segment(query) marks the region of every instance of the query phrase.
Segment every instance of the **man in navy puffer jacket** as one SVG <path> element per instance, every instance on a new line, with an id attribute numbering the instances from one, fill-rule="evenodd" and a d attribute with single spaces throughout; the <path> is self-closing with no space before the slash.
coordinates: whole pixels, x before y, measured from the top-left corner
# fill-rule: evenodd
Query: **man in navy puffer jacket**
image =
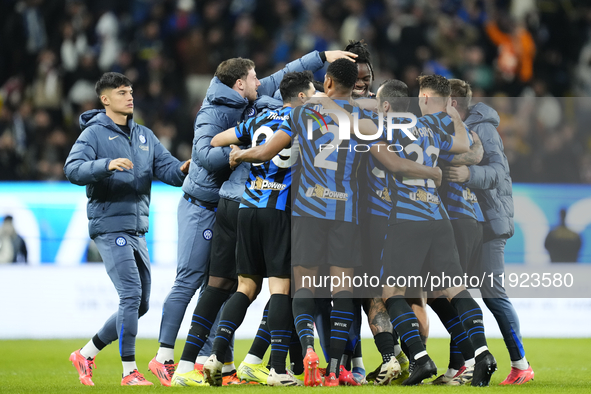
<path id="1" fill-rule="evenodd" d="M 170 385 L 174 369 L 174 346 L 186 308 L 192 297 L 201 285 L 208 271 L 211 244 L 218 207 L 220 187 L 230 176 L 229 157 L 230 147 L 212 147 L 209 142 L 217 134 L 259 113 L 266 108 L 281 106 L 282 102 L 272 99 L 285 73 L 293 71 L 316 71 L 323 67 L 325 61 L 331 62 L 345 56 L 351 58 L 356 55 L 342 51 L 332 51 L 320 53 L 315 51 L 290 63 L 283 69 L 260 81 L 256 78 L 255 65 L 251 60 L 239 58 L 228 59 L 219 65 L 209 87 L 204 101 L 195 121 L 191 168 L 183 186 L 184 193 L 179 202 L 178 211 L 178 250 L 177 275 L 173 286 L 164 303 L 159 337 L 160 347 L 155 357 L 150 363 L 150 370 L 157 375 L 163 385 Z M 227 298 L 232 287 L 227 288 L 228 279 L 210 275 L 208 288 L 199 297 Z M 202 353 L 209 355 L 211 351 L 211 340 L 204 338 Z M 226 361 L 227 365 L 224 372 L 233 370 L 232 355 L 228 354 Z M 203 324 L 217 330 L 213 321 L 199 321 Z M 240 178 L 239 186 L 241 195 L 245 182 Z M 200 384 L 187 381 L 182 384 Z"/>
<path id="2" fill-rule="evenodd" d="M 133 122 L 133 100 L 131 83 L 127 77 L 118 73 L 105 73 L 96 84 L 96 91 L 105 109 L 87 111 L 80 116 L 81 134 L 72 148 L 64 167 L 65 174 L 72 183 L 85 186 L 88 199 L 87 213 L 89 221 L 89 232 L 103 259 L 107 272 L 114 284 L 120 299 L 118 312 L 111 316 L 100 330 L 83 348 L 72 353 L 70 359 L 79 372 L 79 380 L 85 385 L 92 385 L 92 369 L 95 357 L 105 346 L 118 339 L 123 368 L 122 385 L 151 385 L 137 369 L 135 361 L 135 341 L 139 317 L 147 313 L 151 286 L 150 262 L 144 234 L 148 231 L 148 220 L 151 184 L 154 176 L 173 186 L 181 186 L 189 169 L 190 162 L 181 163 L 164 148 L 150 129 Z"/>
<path id="3" fill-rule="evenodd" d="M 519 318 L 506 292 L 500 277 L 504 272 L 504 251 L 507 239 L 514 235 L 512 184 L 508 162 L 504 152 L 503 143 L 497 130 L 500 120 L 498 113 L 492 108 L 481 102 L 469 107 L 472 94 L 469 84 L 462 80 L 451 79 L 452 97 L 457 103 L 457 108 L 464 120 L 465 124 L 479 136 L 482 142 L 484 153 L 482 161 L 476 166 L 448 167 L 444 172 L 444 179 L 459 182 L 466 182 L 467 186 L 475 192 L 482 209 L 486 221 L 483 227 L 483 240 L 481 260 L 482 269 L 488 276 L 491 272 L 494 276 L 493 286 L 482 285 L 481 290 L 483 301 L 494 316 L 498 324 L 509 353 L 512 367 L 509 375 L 501 384 L 524 384 L 534 378 L 534 372 L 527 361 L 520 331 Z"/>

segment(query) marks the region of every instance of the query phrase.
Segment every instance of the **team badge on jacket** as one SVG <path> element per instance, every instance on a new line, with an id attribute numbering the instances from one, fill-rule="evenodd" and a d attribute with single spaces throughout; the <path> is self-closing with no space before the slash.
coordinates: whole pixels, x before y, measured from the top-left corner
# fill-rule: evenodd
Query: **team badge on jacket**
<path id="1" fill-rule="evenodd" d="M 146 142 L 146 137 L 144 135 L 140 135 L 139 138 L 140 142 L 143 144 L 147 143 Z"/>
<path id="2" fill-rule="evenodd" d="M 122 247 L 126 245 L 127 243 L 126 239 L 125 238 L 120 236 L 121 237 L 117 237 L 115 241 L 116 245 Z"/>

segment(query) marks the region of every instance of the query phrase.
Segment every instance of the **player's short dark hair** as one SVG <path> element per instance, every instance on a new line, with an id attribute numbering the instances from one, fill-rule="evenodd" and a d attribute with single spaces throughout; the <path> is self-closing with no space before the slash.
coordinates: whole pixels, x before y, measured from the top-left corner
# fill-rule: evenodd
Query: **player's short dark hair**
<path id="1" fill-rule="evenodd" d="M 289 100 L 297 96 L 300 92 L 307 91 L 310 87 L 310 83 L 314 82 L 314 78 L 312 72 L 308 71 L 302 72 L 290 72 L 285 74 L 281 82 L 279 87 L 280 93 L 284 101 Z"/>
<path id="2" fill-rule="evenodd" d="M 354 87 L 357 80 L 358 71 L 358 67 L 356 63 L 344 58 L 340 58 L 331 63 L 327 68 L 326 75 L 331 77 L 336 83 L 346 90 L 352 90 Z"/>
<path id="3" fill-rule="evenodd" d="M 363 39 L 358 41 L 349 40 L 349 44 L 345 47 L 345 51 L 349 51 L 359 56 L 355 59 L 356 63 L 361 64 L 367 64 L 369 68 L 371 75 L 372 79 L 375 79 L 374 74 L 373 67 L 371 63 L 371 55 Z"/>
<path id="4" fill-rule="evenodd" d="M 422 75 L 416 78 L 419 84 L 419 89 L 430 89 L 438 95 L 445 98 L 450 96 L 451 92 L 450 84 L 448 80 L 444 77 L 440 75 Z"/>
<path id="5" fill-rule="evenodd" d="M 409 100 L 408 86 L 402 81 L 394 79 L 390 79 L 383 82 L 378 89 L 379 93 L 379 101 L 381 102 L 386 101 L 390 103 L 392 111 L 397 112 L 404 112 L 408 110 L 409 103 L 410 99 Z"/>
<path id="6" fill-rule="evenodd" d="M 252 60 L 238 57 L 240 58 L 234 58 L 228 59 L 224 61 L 219 64 L 216 70 L 215 75 L 222 83 L 231 88 L 232 88 L 238 79 L 246 78 L 250 70 L 256 66 Z"/>
<path id="7" fill-rule="evenodd" d="M 314 88 L 318 91 L 324 93 L 324 84 L 322 82 L 318 81 L 313 81 Z"/>
<path id="8" fill-rule="evenodd" d="M 102 92 L 106 89 L 115 89 L 121 86 L 127 86 L 131 87 L 132 85 L 131 81 L 124 75 L 120 73 L 114 72 L 108 72 L 103 74 L 97 82 L 95 86 L 95 91 L 98 97 L 100 98 Z"/>
<path id="9" fill-rule="evenodd" d="M 457 101 L 459 108 L 463 109 L 467 109 L 470 104 L 472 96 L 472 92 L 470 84 L 468 82 L 458 79 L 449 79 L 451 91 L 451 97 Z"/>

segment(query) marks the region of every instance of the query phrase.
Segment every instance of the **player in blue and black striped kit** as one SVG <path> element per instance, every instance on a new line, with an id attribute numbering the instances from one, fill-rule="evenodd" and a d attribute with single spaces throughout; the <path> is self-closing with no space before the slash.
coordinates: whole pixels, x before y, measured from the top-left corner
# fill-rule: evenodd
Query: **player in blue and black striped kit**
<path id="1" fill-rule="evenodd" d="M 288 146 L 296 135 L 299 139 L 302 162 L 299 168 L 300 180 L 295 197 L 292 234 L 293 249 L 292 260 L 296 282 L 293 307 L 296 329 L 306 353 L 305 363 L 305 384 L 312 387 L 321 383 L 320 377 L 317 373 L 318 357 L 314 350 L 313 315 L 315 307 L 313 288 L 302 286 L 302 276 L 315 276 L 321 264 L 328 266 L 334 276 L 339 273 L 352 276 L 355 265 L 360 264 L 357 213 L 358 192 L 357 169 L 364 156 L 354 150 L 362 144 L 352 137 L 340 139 L 338 123 L 329 116 L 322 116 L 317 110 L 321 106 L 305 105 L 294 110 L 289 121 L 285 121 L 268 144 L 234 154 L 252 161 L 264 148 L 275 154 Z M 339 385 L 340 361 L 349 332 L 353 305 L 351 288 L 337 287 L 332 291 L 334 304 L 331 319 L 330 361 L 324 385 Z M 327 97 L 344 97 L 344 100 L 327 100 L 344 113 L 343 109 L 360 114 L 359 128 L 364 130 L 364 125 L 371 125 L 368 134 L 375 133 L 376 129 L 372 114 L 353 105 L 350 98 L 357 76 L 357 66 L 348 62 L 337 60 L 328 67 L 324 85 Z M 368 146 L 371 152 L 392 171 L 404 171 L 429 177 L 441 171 L 404 160 L 392 161 L 395 153 L 387 151 L 383 142 L 372 141 Z M 311 136 L 308 141 L 307 124 L 317 118 L 319 122 L 312 125 Z M 393 341 L 388 353 L 393 353 Z"/>
<path id="2" fill-rule="evenodd" d="M 205 376 L 211 385 L 220 384 L 221 360 L 236 329 L 241 325 L 248 307 L 258 294 L 264 277 L 268 277 L 271 296 L 269 304 L 268 327 L 271 334 L 271 369 L 266 384 L 282 386 L 302 385 L 285 367 L 285 363 L 292 336 L 293 321 L 290 305 L 291 253 L 291 241 L 290 230 L 292 165 L 297 159 L 297 151 L 287 147 L 265 162 L 252 164 L 238 213 L 236 260 L 236 271 L 238 275 L 238 288 L 235 294 L 229 299 L 220 319 L 221 323 L 214 342 L 212 354 L 204 365 Z M 213 146 L 225 146 L 238 143 L 263 147 L 283 122 L 289 119 L 292 109 L 290 98 L 296 96 L 300 105 L 314 94 L 313 75 L 309 72 L 287 73 L 280 85 L 280 93 L 285 99 L 284 106 L 279 110 L 270 110 L 215 137 L 212 141 Z M 234 150 L 240 150 L 232 145 Z"/>
<path id="3" fill-rule="evenodd" d="M 452 226 L 459 257 L 463 272 L 472 275 L 481 276 L 478 269 L 482 245 L 482 225 L 484 218 L 475 194 L 464 183 L 448 182 L 443 182 L 438 191 L 449 216 Z M 450 361 L 447 372 L 441 375 L 435 380 L 433 384 L 448 384 L 452 385 L 468 383 L 471 379 L 474 364 L 473 349 L 469 339 L 464 339 L 464 334 L 460 334 L 458 338 L 452 338 L 450 344 Z M 435 100 L 431 100 L 421 107 L 424 116 L 420 119 L 433 128 L 437 128 L 451 135 L 455 133 L 452 119 L 445 111 L 445 104 Z M 461 155 L 445 154 L 439 154 L 444 165 L 468 165 L 477 164 L 482 157 L 482 148 L 478 137 L 474 135 L 475 140 L 471 145 L 479 147 Z M 455 322 L 454 313 L 445 297 L 441 296 L 437 298 L 429 298 L 428 303 L 446 326 L 452 326 Z M 419 83 L 429 87 L 437 76 L 419 77 Z M 440 93 L 446 98 L 447 88 Z M 465 133 L 470 137 L 469 131 L 466 127 Z"/>
<path id="4" fill-rule="evenodd" d="M 394 205 L 390 214 L 383 258 L 385 276 L 394 277 L 440 276 L 444 273 L 450 277 L 463 276 L 450 222 L 434 184 L 427 179 L 408 178 L 394 176 L 389 183 Z M 451 136 L 440 129 L 419 121 L 411 130 L 416 140 L 397 131 L 388 142 L 400 144 L 403 148 L 399 154 L 403 157 L 412 158 L 427 165 L 436 166 L 440 151 L 459 153 L 469 151 L 469 141 L 458 113 L 450 107 L 448 97 L 440 92 L 449 88 L 449 82 L 440 76 L 428 76 L 423 78 L 419 104 L 422 108 L 430 101 L 441 103 L 448 101 L 447 110 L 454 120 L 456 135 Z M 383 294 L 394 328 L 405 342 L 415 366 L 409 378 L 403 384 L 417 384 L 438 371 L 429 357 L 419 336 L 417 319 L 403 297 L 409 284 L 386 283 Z M 457 287 L 443 285 L 438 287 L 443 295 L 450 299 L 452 310 L 448 313 L 459 315 L 463 328 L 469 333 L 475 348 L 476 358 L 473 385 L 487 385 L 496 367 L 496 362 L 488 350 L 482 322 L 482 311 L 463 286 Z M 452 327 L 447 328 L 453 336 Z"/>

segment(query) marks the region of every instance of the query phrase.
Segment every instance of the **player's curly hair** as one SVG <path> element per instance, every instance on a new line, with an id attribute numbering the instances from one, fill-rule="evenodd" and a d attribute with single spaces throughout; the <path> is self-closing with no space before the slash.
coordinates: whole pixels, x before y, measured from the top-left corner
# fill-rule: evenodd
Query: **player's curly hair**
<path id="1" fill-rule="evenodd" d="M 331 63 L 327 68 L 326 75 L 330 77 L 339 85 L 345 90 L 352 90 L 354 87 L 357 80 L 358 71 L 358 67 L 356 63 L 344 58 L 340 58 Z"/>
<path id="2" fill-rule="evenodd" d="M 238 57 L 240 58 L 234 58 L 228 59 L 224 61 L 219 64 L 216 70 L 215 75 L 222 83 L 231 88 L 232 88 L 238 79 L 242 79 L 246 78 L 250 70 L 256 66 L 252 60 Z"/>
<path id="3" fill-rule="evenodd" d="M 310 83 L 314 82 L 314 77 L 311 71 L 304 71 L 302 72 L 290 72 L 285 74 L 281 82 L 279 87 L 280 93 L 284 101 L 291 100 L 289 99 L 296 97 L 300 92 L 307 91 L 310 87 Z"/>
<path id="4" fill-rule="evenodd" d="M 464 110 L 468 108 L 470 104 L 472 96 L 472 92 L 470 84 L 468 82 L 458 79 L 449 79 L 451 91 L 451 97 L 458 102 L 458 107 L 464 109 Z"/>
<path id="5" fill-rule="evenodd" d="M 422 75 L 416 78 L 419 84 L 419 89 L 428 89 L 433 91 L 439 96 L 444 98 L 449 97 L 451 93 L 450 82 L 444 77 L 440 75 Z"/>
<path id="6" fill-rule="evenodd" d="M 346 46 L 345 51 L 349 51 L 359 56 L 354 60 L 359 64 L 367 64 L 370 70 L 372 80 L 375 79 L 374 74 L 373 67 L 371 61 L 371 55 L 366 44 L 363 39 L 358 41 L 349 40 L 349 44 Z"/>

